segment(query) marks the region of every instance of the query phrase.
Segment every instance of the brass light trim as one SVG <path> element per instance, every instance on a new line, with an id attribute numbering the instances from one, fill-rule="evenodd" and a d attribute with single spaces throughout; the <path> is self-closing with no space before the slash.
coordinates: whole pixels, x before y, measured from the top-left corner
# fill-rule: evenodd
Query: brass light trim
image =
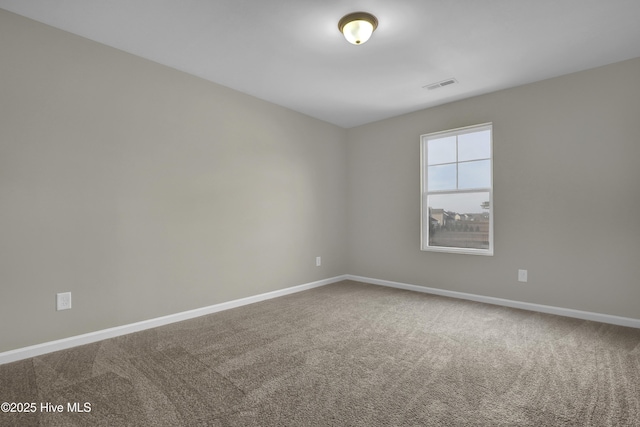
<path id="1" fill-rule="evenodd" d="M 344 35 L 344 27 L 351 22 L 359 20 L 369 22 L 372 26 L 372 34 L 374 30 L 375 31 L 378 25 L 378 21 L 376 17 L 370 13 L 364 12 L 354 12 L 348 14 L 341 18 L 338 24 L 339 31 Z M 360 44 L 365 42 L 369 39 L 367 37 L 367 40 L 354 42 L 354 44 Z"/>

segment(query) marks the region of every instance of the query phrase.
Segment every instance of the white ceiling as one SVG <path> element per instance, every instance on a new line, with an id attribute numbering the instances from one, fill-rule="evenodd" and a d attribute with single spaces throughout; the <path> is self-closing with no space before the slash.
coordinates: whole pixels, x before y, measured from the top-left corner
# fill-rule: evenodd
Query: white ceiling
<path id="1" fill-rule="evenodd" d="M 640 0 L 202 0 L 0 0 L 0 7 L 53 26 L 347 128 L 464 98 L 640 56 Z M 337 30 L 337 22 L 345 14 L 361 10 L 377 15 L 379 25 L 369 42 L 360 46 L 350 45 Z M 460 83 L 431 91 L 421 87 L 453 77 Z"/>

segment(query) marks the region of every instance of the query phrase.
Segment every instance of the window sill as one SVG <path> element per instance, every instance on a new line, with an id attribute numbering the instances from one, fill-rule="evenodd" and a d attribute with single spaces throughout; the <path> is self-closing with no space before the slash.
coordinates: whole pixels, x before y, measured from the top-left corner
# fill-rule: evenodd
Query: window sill
<path id="1" fill-rule="evenodd" d="M 479 249 L 465 248 L 443 247 L 438 247 L 432 246 L 430 247 L 425 247 L 421 248 L 421 251 L 426 252 L 436 252 L 445 253 L 462 254 L 471 255 L 494 256 L 493 249 Z"/>

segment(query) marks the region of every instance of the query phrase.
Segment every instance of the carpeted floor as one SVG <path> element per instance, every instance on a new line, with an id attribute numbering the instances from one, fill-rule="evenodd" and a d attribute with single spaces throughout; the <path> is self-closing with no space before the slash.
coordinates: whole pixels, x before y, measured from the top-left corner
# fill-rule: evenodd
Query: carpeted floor
<path id="1" fill-rule="evenodd" d="M 352 282 L 343 282 L 179 323 L 0 366 L 0 402 L 35 402 L 38 411 L 27 414 L 0 413 L 0 425 L 95 426 L 458 426 L 640 426 L 640 330 Z M 63 404 L 63 412 L 43 412 L 40 404 Z M 91 412 L 68 412 L 68 403 L 78 403 L 81 409 L 87 401 Z"/>

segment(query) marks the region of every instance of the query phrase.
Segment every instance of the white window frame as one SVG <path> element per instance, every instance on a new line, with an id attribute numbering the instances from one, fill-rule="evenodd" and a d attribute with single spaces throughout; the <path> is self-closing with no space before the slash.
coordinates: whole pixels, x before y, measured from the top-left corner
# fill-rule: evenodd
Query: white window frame
<path id="1" fill-rule="evenodd" d="M 492 256 L 494 255 L 494 214 L 493 191 L 493 124 L 490 122 L 481 124 L 442 131 L 421 135 L 420 139 L 421 183 L 421 225 L 420 229 L 421 235 L 421 250 L 425 251 Z M 438 191 L 428 191 L 428 154 L 427 145 L 429 140 L 459 135 L 481 131 L 490 130 L 490 183 L 489 187 L 476 188 L 470 189 L 461 189 Z M 489 192 L 489 249 L 450 247 L 429 245 L 430 221 L 428 210 L 427 201 L 429 195 L 448 194 L 458 194 L 477 193 L 480 192 Z M 456 154 L 456 165 L 463 162 L 459 162 Z"/>

